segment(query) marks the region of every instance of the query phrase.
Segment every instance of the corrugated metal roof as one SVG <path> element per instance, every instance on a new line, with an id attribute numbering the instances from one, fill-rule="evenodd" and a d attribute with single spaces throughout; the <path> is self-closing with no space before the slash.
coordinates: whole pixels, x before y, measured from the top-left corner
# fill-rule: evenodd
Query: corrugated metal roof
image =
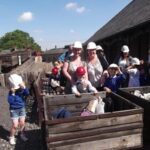
<path id="1" fill-rule="evenodd" d="M 134 0 L 130 3 L 121 11 L 115 16 L 106 24 L 100 29 L 91 37 L 85 42 L 85 44 L 91 41 L 97 42 L 95 41 L 101 40 L 108 37 L 134 27 L 135 26 L 139 25 L 146 22 L 150 21 L 150 0 Z"/>

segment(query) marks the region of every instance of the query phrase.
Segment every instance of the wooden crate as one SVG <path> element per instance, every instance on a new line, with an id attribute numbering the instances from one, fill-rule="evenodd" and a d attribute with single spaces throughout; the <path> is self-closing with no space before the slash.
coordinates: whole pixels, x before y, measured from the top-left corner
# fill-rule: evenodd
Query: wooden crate
<path id="1" fill-rule="evenodd" d="M 80 113 L 90 100 L 96 97 L 90 93 L 82 94 L 82 97 L 78 98 L 72 94 L 68 95 L 45 96 L 43 97 L 44 107 L 44 112 L 45 120 L 42 127 L 43 131 L 45 131 L 45 137 L 46 141 L 47 149 L 52 150 L 113 150 L 120 150 L 137 148 L 141 148 L 143 144 L 142 139 L 143 115 L 143 109 L 135 104 L 127 100 L 116 94 L 112 93 L 111 96 L 114 102 L 115 111 L 102 114 L 83 117 L 80 116 Z M 60 119 L 51 119 L 51 112 L 57 108 L 61 108 L 59 107 L 64 107 L 74 115 L 70 118 Z M 103 98 L 106 96 L 104 91 L 97 94 Z"/>
<path id="2" fill-rule="evenodd" d="M 42 76 L 44 76 L 43 73 L 40 73 L 38 76 L 37 80 L 35 81 L 33 86 L 36 100 L 37 104 L 38 118 L 39 124 L 40 126 L 44 118 L 44 113 L 43 108 L 44 110 L 43 105 L 43 92 L 42 94 L 43 85 L 41 81 Z"/>
<path id="3" fill-rule="evenodd" d="M 0 86 L 5 87 L 5 78 L 4 74 L 0 73 Z"/>
<path id="4" fill-rule="evenodd" d="M 42 122 L 44 118 L 43 103 L 43 96 L 46 95 L 55 95 L 59 93 L 57 93 L 53 90 L 52 89 L 50 86 L 49 79 L 50 78 L 46 77 L 44 72 L 41 72 L 38 76 L 37 80 L 34 82 L 34 86 L 32 87 L 34 87 L 35 95 L 37 101 L 38 111 L 39 124 L 41 124 L 41 122 Z M 61 94 L 62 96 L 61 92 L 59 95 Z"/>
<path id="5" fill-rule="evenodd" d="M 126 98 L 132 102 L 142 107 L 143 109 L 144 107 L 144 119 L 143 117 L 144 124 L 144 128 L 143 133 L 144 131 L 143 137 L 144 135 L 144 141 L 150 141 L 150 101 L 144 99 L 136 96 L 134 95 L 133 94 L 135 90 L 138 90 L 142 92 L 143 93 L 150 93 L 150 86 L 143 86 L 143 87 L 127 88 L 121 88 L 118 90 L 118 94 L 121 95 L 121 96 Z"/>

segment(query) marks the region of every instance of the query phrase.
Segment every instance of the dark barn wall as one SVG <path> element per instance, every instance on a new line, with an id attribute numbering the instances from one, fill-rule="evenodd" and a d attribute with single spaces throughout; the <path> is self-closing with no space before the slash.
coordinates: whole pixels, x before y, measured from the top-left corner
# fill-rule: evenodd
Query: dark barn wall
<path id="1" fill-rule="evenodd" d="M 109 62 L 110 63 L 117 62 L 119 58 L 121 48 L 124 44 L 129 46 L 130 50 L 130 52 L 131 56 L 136 57 L 137 57 L 146 61 L 148 60 L 148 49 L 150 49 L 150 24 L 148 24 L 126 31 L 125 31 L 119 34 L 117 34 L 97 42 L 95 43 L 97 44 L 101 44 L 104 49 L 106 56 Z"/>

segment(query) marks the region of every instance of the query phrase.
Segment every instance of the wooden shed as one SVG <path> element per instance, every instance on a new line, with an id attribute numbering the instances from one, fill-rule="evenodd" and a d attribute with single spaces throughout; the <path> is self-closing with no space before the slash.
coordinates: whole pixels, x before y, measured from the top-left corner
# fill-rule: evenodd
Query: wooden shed
<path id="1" fill-rule="evenodd" d="M 53 49 L 49 50 L 42 54 L 43 60 L 43 61 L 48 62 L 53 62 L 57 60 L 59 56 L 68 50 L 69 49 L 63 48 L 59 48 L 57 49 Z"/>
<path id="2" fill-rule="evenodd" d="M 112 61 L 113 62 L 119 57 L 121 46 L 125 44 L 129 46 L 131 55 L 135 57 L 137 57 L 141 59 L 148 60 L 148 53 L 150 53 L 150 5 L 150 1 L 148 0 L 133 0 L 122 10 L 107 23 L 101 28 L 84 43 L 86 46 L 88 42 L 93 41 L 97 43 L 95 44 L 100 44 L 104 48 L 107 58 L 111 64 Z"/>

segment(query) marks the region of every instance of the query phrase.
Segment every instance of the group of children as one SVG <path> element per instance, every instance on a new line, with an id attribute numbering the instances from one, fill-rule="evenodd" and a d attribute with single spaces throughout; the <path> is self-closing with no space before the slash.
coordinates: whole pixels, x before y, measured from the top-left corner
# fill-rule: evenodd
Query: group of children
<path id="1" fill-rule="evenodd" d="M 128 87 L 134 87 L 143 86 L 149 83 L 149 79 L 146 73 L 145 72 L 145 68 L 144 70 L 143 66 L 138 58 L 132 58 L 131 65 L 125 69 L 128 75 L 128 81 L 126 80 L 127 76 L 124 72 L 122 72 L 120 67 L 116 64 L 110 64 L 107 69 L 107 70 L 104 71 L 101 77 L 100 85 L 102 88 L 100 89 L 104 90 L 109 93 L 110 92 L 117 92 L 118 89 L 122 86 L 124 82 L 128 82 Z M 72 93 L 76 95 L 76 96 L 80 96 L 81 93 L 92 92 L 96 93 L 97 91 L 97 89 L 93 86 L 92 85 L 90 81 L 86 79 L 85 75 L 85 71 L 84 67 L 81 66 L 76 69 L 76 75 L 77 79 L 75 84 L 71 86 L 72 92 Z M 53 83 L 55 79 L 56 84 L 54 85 L 60 87 L 60 79 L 63 75 L 61 72 L 60 74 L 61 68 L 56 66 L 53 68 L 52 69 L 52 73 L 50 77 L 51 82 L 51 86 L 54 86 Z M 55 68 L 57 70 L 56 73 L 54 72 Z"/>

